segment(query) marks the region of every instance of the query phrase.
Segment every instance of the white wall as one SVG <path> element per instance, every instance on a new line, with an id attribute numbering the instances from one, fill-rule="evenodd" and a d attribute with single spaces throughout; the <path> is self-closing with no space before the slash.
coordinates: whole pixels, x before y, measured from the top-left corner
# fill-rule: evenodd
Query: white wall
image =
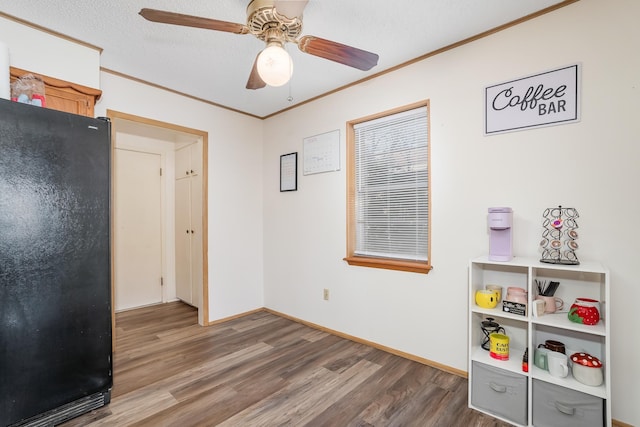
<path id="1" fill-rule="evenodd" d="M 4 42 L 9 48 L 10 62 L 11 66 L 57 78 L 93 88 L 99 88 L 99 83 L 100 50 L 87 47 L 62 38 L 54 37 L 48 34 L 20 24 L 0 16 L 0 41 Z"/>
<path id="2" fill-rule="evenodd" d="M 639 396 L 640 368 L 636 361 L 640 343 L 634 309 L 640 294 L 634 262 L 638 253 L 640 205 L 633 185 L 640 181 L 639 119 L 640 49 L 640 3 L 634 0 L 584 0 L 552 13 L 266 120 L 264 136 L 264 203 L 265 305 L 274 310 L 466 371 L 467 315 L 467 260 L 487 252 L 486 211 L 490 206 L 511 206 L 515 211 L 514 242 L 516 256 L 538 256 L 543 209 L 560 205 L 578 208 L 580 232 L 578 257 L 584 260 L 599 260 L 612 271 L 612 333 L 613 418 L 640 426 Z M 346 236 L 345 122 L 424 99 L 431 100 L 432 210 L 432 255 L 434 270 L 426 275 L 347 266 L 344 261 Z M 483 87 L 578 62 L 582 63 L 582 118 L 580 123 L 483 137 Z M 302 156 L 302 138 L 336 129 L 341 131 L 342 169 L 337 172 L 299 177 L 298 192 L 279 193 L 279 155 L 296 151 Z M 330 301 L 323 301 L 322 288 L 330 288 Z"/>

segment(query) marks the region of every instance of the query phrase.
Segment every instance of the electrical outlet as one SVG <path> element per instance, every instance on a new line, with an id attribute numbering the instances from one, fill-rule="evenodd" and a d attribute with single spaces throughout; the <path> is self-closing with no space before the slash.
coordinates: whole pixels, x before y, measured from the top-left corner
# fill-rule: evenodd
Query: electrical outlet
<path id="1" fill-rule="evenodd" d="M 328 301 L 329 299 L 329 289 L 325 288 L 323 291 L 323 299 Z"/>

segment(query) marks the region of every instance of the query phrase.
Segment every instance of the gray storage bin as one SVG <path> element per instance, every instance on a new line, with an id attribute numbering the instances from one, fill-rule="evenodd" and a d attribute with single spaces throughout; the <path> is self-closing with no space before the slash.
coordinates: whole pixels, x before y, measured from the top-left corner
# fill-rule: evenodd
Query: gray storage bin
<path id="1" fill-rule="evenodd" d="M 472 389 L 471 404 L 477 407 L 518 424 L 527 425 L 527 377 L 522 375 L 474 361 L 472 365 Z"/>
<path id="2" fill-rule="evenodd" d="M 532 401 L 533 411 L 533 424 L 537 427 L 601 427 L 605 425 L 604 416 L 604 400 L 600 398 L 577 391 L 538 380 L 533 380 L 533 397 Z"/>

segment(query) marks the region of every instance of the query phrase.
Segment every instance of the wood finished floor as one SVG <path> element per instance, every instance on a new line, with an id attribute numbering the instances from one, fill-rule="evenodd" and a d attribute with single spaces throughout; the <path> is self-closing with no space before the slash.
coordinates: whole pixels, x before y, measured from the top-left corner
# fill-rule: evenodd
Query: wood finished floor
<path id="1" fill-rule="evenodd" d="M 213 326 L 201 327 L 197 325 L 197 312 L 183 303 L 172 303 L 119 313 L 116 317 L 117 352 L 114 357 L 114 383 L 111 404 L 65 423 L 64 427 L 89 426 L 269 426 L 420 426 L 509 426 L 504 423 L 467 408 L 467 379 L 317 330 L 267 312 L 259 312 Z"/>

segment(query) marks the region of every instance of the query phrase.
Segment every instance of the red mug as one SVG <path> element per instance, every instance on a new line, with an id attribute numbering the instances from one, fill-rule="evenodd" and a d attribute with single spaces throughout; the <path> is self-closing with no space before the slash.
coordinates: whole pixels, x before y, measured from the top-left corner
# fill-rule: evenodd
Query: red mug
<path id="1" fill-rule="evenodd" d="M 568 316 L 569 320 L 578 323 L 586 325 L 594 325 L 598 323 L 600 319 L 599 306 L 599 301 L 588 298 L 576 298 L 569 311 Z"/>

